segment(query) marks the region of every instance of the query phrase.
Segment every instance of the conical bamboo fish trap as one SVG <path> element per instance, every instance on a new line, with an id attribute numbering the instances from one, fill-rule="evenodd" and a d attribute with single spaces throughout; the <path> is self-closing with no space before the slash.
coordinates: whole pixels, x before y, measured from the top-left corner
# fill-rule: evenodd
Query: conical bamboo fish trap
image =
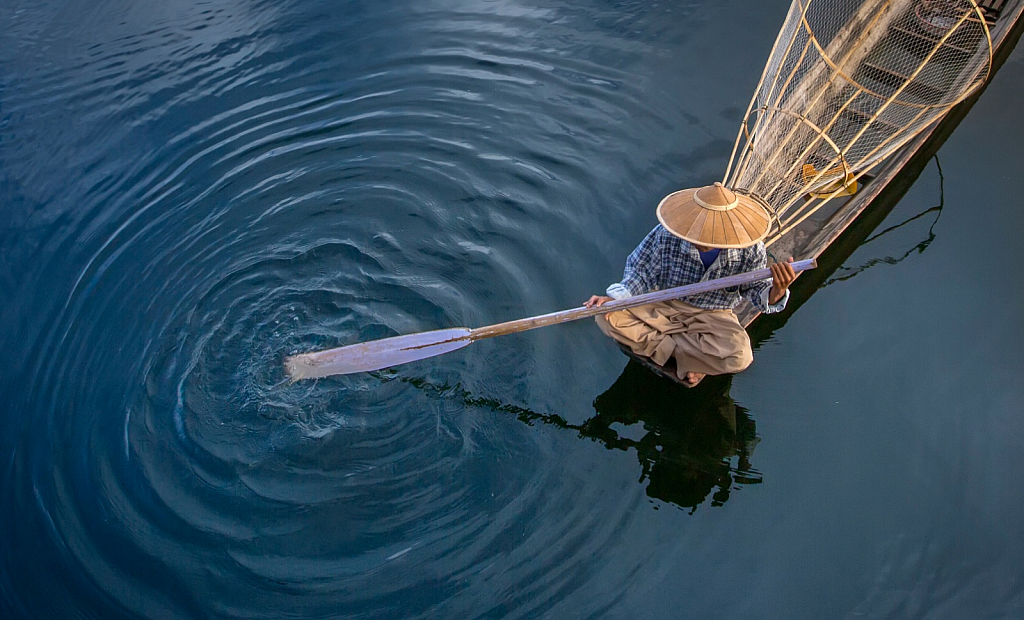
<path id="1" fill-rule="evenodd" d="M 857 179 L 976 90 L 987 79 L 992 63 L 992 41 L 981 11 L 973 0 L 794 0 L 742 124 L 725 177 L 728 188 L 761 200 L 774 208 L 781 227 L 769 243 L 791 230 L 829 199 L 855 191 Z"/>

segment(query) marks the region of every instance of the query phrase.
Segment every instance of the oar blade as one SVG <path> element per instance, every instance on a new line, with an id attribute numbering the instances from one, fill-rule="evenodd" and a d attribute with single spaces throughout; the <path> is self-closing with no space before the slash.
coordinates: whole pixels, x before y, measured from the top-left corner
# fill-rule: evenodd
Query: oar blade
<path id="1" fill-rule="evenodd" d="M 316 352 L 290 356 L 284 360 L 286 374 L 294 381 L 306 379 L 373 371 L 432 357 L 463 348 L 472 342 L 469 328 L 453 328 L 393 337 Z"/>

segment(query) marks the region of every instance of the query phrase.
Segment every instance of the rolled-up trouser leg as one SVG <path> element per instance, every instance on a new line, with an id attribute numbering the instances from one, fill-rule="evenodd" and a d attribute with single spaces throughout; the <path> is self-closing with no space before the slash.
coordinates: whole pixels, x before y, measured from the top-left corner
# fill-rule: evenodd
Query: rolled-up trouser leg
<path id="1" fill-rule="evenodd" d="M 735 373 L 746 369 L 753 360 L 749 337 L 731 310 L 705 310 L 674 300 L 615 312 L 596 317 L 600 329 L 607 335 L 629 347 L 634 353 L 650 357 L 656 364 L 663 365 L 671 358 L 675 358 L 679 377 L 684 378 L 686 372 L 698 372 L 711 375 Z"/>

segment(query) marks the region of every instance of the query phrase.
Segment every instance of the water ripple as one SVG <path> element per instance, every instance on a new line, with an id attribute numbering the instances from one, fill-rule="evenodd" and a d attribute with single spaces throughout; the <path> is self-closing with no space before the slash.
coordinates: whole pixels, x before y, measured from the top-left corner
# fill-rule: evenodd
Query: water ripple
<path id="1" fill-rule="evenodd" d="M 421 330 L 493 322 L 566 304 L 558 294 L 573 277 L 556 246 L 535 242 L 554 230 L 565 246 L 594 246 L 579 221 L 607 205 L 611 181 L 603 175 L 623 164 L 608 148 L 642 143 L 622 122 L 646 114 L 659 129 L 666 122 L 644 104 L 643 80 L 631 75 L 628 58 L 649 51 L 618 17 L 605 30 L 577 32 L 570 10 L 471 3 L 378 13 L 392 28 L 364 31 L 357 16 L 284 3 L 243 2 L 228 9 L 174 2 L 149 15 L 127 0 L 67 11 L 29 4 L 0 14 L 22 51 L 3 53 L 4 180 L 36 208 L 13 222 L 31 266 L 18 281 L 49 281 L 52 286 L 23 296 L 34 317 L 15 316 L 28 356 L 23 375 L 30 409 L 45 412 L 9 435 L 42 439 L 19 443 L 4 471 L 5 503 L 39 515 L 33 524 L 6 517 L 16 549 L 4 549 L 5 562 L 30 539 L 47 549 L 26 573 L 39 574 L 48 562 L 71 568 L 50 586 L 24 586 L 19 597 L 0 579 L 6 600 L 57 616 L 86 599 L 114 616 L 276 618 L 283 614 L 371 616 L 498 615 L 516 607 L 525 617 L 552 608 L 597 575 L 593 558 L 609 554 L 636 507 L 638 488 L 603 515 L 586 509 L 593 500 L 552 471 L 534 466 L 548 448 L 542 432 L 447 393 L 435 394 L 385 372 L 290 385 L 280 367 L 286 354 Z M 400 373 L 442 385 L 471 385 L 508 400 L 527 399 L 537 381 L 562 381 L 575 367 L 533 352 L 545 339 L 522 338 L 407 367 Z M 581 609 L 601 610 L 615 593 L 591 594 Z M 59 187 L 42 180 L 67 177 Z"/>

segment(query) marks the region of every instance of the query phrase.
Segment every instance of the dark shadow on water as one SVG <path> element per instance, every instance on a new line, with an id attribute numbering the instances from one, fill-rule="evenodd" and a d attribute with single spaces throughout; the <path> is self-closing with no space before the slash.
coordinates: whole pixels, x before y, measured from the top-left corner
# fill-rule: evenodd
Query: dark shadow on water
<path id="1" fill-rule="evenodd" d="M 707 377 L 697 388 L 689 389 L 664 378 L 631 360 L 613 385 L 593 401 L 595 415 L 581 424 L 572 424 L 559 415 L 540 413 L 492 399 L 475 397 L 459 386 L 438 386 L 419 379 L 380 374 L 381 379 L 407 382 L 436 397 L 456 398 L 466 405 L 514 415 L 529 425 L 540 423 L 577 433 L 579 437 L 594 440 L 610 450 L 635 451 L 640 467 L 638 479 L 651 499 L 675 505 L 692 513 L 710 497 L 710 506 L 722 506 L 741 485 L 761 483 L 763 475 L 750 465 L 751 455 L 758 441 L 755 424 L 748 411 L 729 396 L 732 376 Z"/>
<path id="2" fill-rule="evenodd" d="M 630 361 L 617 381 L 594 401 L 595 416 L 576 428 L 581 436 L 599 441 L 608 449 L 635 450 L 641 468 L 640 483 L 647 482 L 645 491 L 650 498 L 673 504 L 693 512 L 710 497 L 710 506 L 722 506 L 740 485 L 761 483 L 761 473 L 751 467 L 750 458 L 758 441 L 754 422 L 746 410 L 730 398 L 731 376 L 708 377 L 696 388 L 690 389 L 658 376 L 634 361 Z M 641 428 L 644 435 L 635 439 L 617 431 L 615 425 Z"/>

